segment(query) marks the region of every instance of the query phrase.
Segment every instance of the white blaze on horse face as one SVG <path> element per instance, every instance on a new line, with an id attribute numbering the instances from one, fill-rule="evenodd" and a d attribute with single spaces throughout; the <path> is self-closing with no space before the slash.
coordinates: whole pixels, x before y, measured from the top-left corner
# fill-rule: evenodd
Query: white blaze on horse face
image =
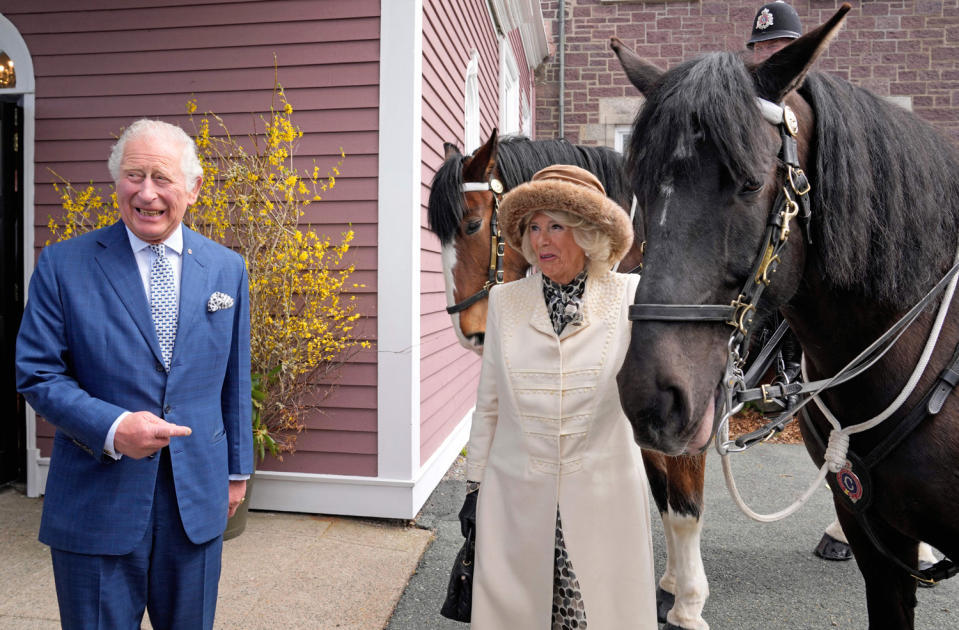
<path id="1" fill-rule="evenodd" d="M 709 593 L 708 584 L 702 560 L 700 543 L 702 526 L 701 519 L 690 516 L 677 515 L 670 509 L 665 513 L 661 514 L 667 546 L 667 567 L 659 583 L 661 588 L 675 595 L 675 603 L 667 615 L 667 621 L 674 626 L 692 630 L 709 630 L 709 626 L 702 617 L 702 611 Z"/>
<path id="2" fill-rule="evenodd" d="M 670 199 L 674 189 L 672 185 L 672 180 L 671 178 L 664 182 L 660 188 L 660 194 L 663 200 L 661 215 L 659 221 L 659 225 L 661 226 L 665 225 L 666 220 L 670 203 Z"/>
<path id="3" fill-rule="evenodd" d="M 454 293 L 455 289 L 454 269 L 456 265 L 457 259 L 455 247 L 455 243 L 452 242 L 441 247 L 441 254 L 443 269 L 445 289 L 447 304 L 451 305 L 455 303 Z M 451 315 L 452 326 L 460 345 L 477 353 L 482 354 L 482 347 L 471 341 L 463 334 L 460 322 L 460 316 L 458 312 Z"/>
<path id="4" fill-rule="evenodd" d="M 659 221 L 660 226 L 665 225 L 669 208 L 671 195 L 674 191 L 673 181 L 673 177 L 667 177 L 660 187 L 660 194 L 663 200 L 661 215 Z M 672 159 L 678 162 L 688 159 L 694 155 L 692 143 L 694 139 L 684 138 L 678 142 L 673 152 Z"/>

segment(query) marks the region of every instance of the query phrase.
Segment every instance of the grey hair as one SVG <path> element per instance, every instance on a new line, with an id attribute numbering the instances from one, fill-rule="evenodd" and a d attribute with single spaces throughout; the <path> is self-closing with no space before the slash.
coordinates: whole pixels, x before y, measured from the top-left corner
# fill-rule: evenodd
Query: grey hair
<path id="1" fill-rule="evenodd" d="M 148 136 L 167 139 L 182 147 L 180 162 L 181 173 L 184 177 L 187 189 L 191 191 L 203 174 L 203 168 L 198 156 L 195 143 L 191 137 L 178 126 L 158 120 L 146 119 L 139 119 L 127 127 L 121 135 L 112 149 L 108 161 L 108 169 L 115 183 L 122 177 L 121 167 L 126 143 L 132 138 L 144 136 Z"/>
<path id="2" fill-rule="evenodd" d="M 572 230 L 574 242 L 584 250 L 587 260 L 587 268 L 590 276 L 600 276 L 610 271 L 613 265 L 611 259 L 611 240 L 605 231 L 595 224 L 584 219 L 581 215 L 561 210 L 541 210 L 539 212 L 556 222 Z M 532 266 L 537 264 L 537 256 L 531 244 L 528 227 L 528 223 L 532 215 L 523 221 L 521 248 L 524 257 Z"/>

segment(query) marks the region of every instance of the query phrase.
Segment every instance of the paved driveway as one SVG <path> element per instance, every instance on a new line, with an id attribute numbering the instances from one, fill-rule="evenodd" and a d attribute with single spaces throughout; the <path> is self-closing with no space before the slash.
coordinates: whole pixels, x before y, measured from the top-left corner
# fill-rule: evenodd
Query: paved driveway
<path id="1" fill-rule="evenodd" d="M 725 488 L 719 457 L 713 452 L 707 460 L 706 511 L 702 550 L 711 593 L 703 614 L 713 630 L 805 630 L 829 628 L 862 629 L 867 627 L 863 582 L 854 562 L 824 562 L 811 552 L 833 517 L 831 499 L 824 486 L 799 513 L 775 524 L 760 524 L 749 519 L 735 507 Z M 406 589 L 387 628 L 391 630 L 460 630 L 467 626 L 446 620 L 438 614 L 453 558 L 462 540 L 456 515 L 462 502 L 464 487 L 461 473 L 455 469 L 434 493 L 418 519 L 420 525 L 436 530 L 436 537 Z M 788 505 L 811 481 L 817 471 L 801 445 L 766 444 L 731 460 L 740 491 L 756 511 L 772 512 Z M 959 627 L 959 576 L 932 589 L 919 589 L 915 628 L 925 630 L 953 630 Z M 657 574 L 661 573 L 665 559 L 663 536 L 658 516 L 653 516 Z"/>

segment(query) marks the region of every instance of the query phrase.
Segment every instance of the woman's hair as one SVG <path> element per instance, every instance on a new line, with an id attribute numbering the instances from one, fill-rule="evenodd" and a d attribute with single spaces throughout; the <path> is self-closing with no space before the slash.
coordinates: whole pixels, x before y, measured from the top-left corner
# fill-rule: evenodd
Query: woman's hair
<path id="1" fill-rule="evenodd" d="M 121 169 L 125 146 L 130 139 L 143 136 L 168 139 L 181 149 L 180 163 L 181 173 L 185 180 L 186 189 L 192 190 L 196 183 L 203 175 L 203 168 L 196 151 L 196 146 L 192 138 L 179 127 L 159 120 L 139 119 L 126 128 L 112 149 L 108 162 L 108 167 L 114 182 L 119 181 L 122 174 Z"/>
<path id="2" fill-rule="evenodd" d="M 613 265 L 610 260 L 611 250 L 611 242 L 607 234 L 592 222 L 587 221 L 578 214 L 562 210 L 540 210 L 542 214 L 571 230 L 575 243 L 584 250 L 587 260 L 587 267 L 589 275 L 598 276 L 609 272 Z M 535 213 L 531 213 L 523 220 L 521 249 L 524 257 L 531 265 L 536 265 L 537 256 L 531 244 L 528 227 L 529 222 Z"/>

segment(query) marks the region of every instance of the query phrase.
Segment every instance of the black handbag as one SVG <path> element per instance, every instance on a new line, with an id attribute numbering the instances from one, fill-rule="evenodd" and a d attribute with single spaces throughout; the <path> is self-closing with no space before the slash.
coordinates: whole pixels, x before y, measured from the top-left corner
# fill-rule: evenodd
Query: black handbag
<path id="1" fill-rule="evenodd" d="M 447 595 L 440 612 L 444 617 L 461 622 L 469 622 L 471 618 L 472 590 L 475 547 L 474 542 L 473 530 L 470 530 L 462 547 L 458 553 L 451 571 Z"/>

